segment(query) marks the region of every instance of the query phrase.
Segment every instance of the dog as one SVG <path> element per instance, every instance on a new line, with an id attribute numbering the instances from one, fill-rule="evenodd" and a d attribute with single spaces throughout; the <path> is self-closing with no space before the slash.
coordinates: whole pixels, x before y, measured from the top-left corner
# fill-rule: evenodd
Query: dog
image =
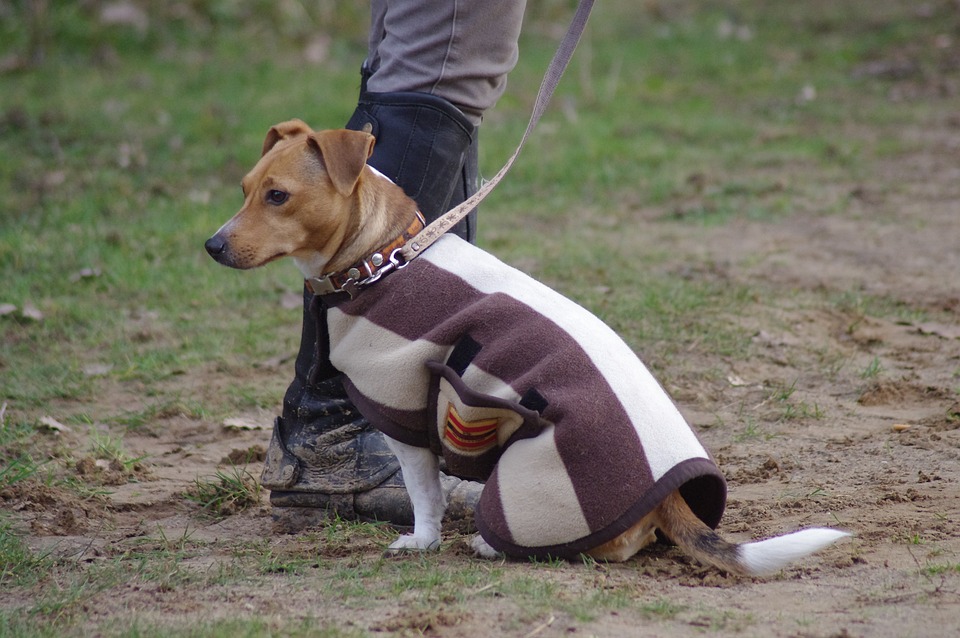
<path id="1" fill-rule="evenodd" d="M 414 532 L 400 536 L 387 551 L 432 550 L 439 546 L 445 503 L 440 481 L 440 456 L 450 474 L 486 482 L 474 515 L 479 533 L 470 543 L 479 556 L 574 557 L 584 553 L 598 560 L 625 561 L 662 535 L 698 561 L 738 575 L 764 576 L 845 536 L 845 531 L 816 527 L 758 542 L 738 544 L 725 541 L 715 530 L 725 507 L 726 487 L 722 474 L 661 386 L 630 349 L 609 327 L 582 307 L 456 236 L 445 235 L 411 262 L 400 263 L 396 251 L 424 227 L 416 205 L 394 182 L 366 164 L 376 140 L 366 132 L 343 130 L 315 131 L 298 119 L 273 126 L 267 133 L 260 160 L 243 179 L 244 206 L 205 243 L 205 249 L 219 264 L 238 269 L 251 269 L 289 256 L 326 306 L 330 361 L 344 373 L 346 391 L 362 414 L 384 433 L 399 462 L 414 511 Z"/>

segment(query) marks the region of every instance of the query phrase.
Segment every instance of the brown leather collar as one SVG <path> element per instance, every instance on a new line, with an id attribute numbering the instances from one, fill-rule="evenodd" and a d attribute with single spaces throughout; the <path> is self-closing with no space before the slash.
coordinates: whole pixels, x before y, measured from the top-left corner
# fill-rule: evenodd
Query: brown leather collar
<path id="1" fill-rule="evenodd" d="M 398 260 L 397 252 L 425 227 L 425 221 L 421 213 L 417 211 L 414 220 L 400 235 L 390 242 L 346 269 L 324 275 L 318 278 L 307 278 L 304 282 L 310 291 L 317 295 L 323 295 L 346 292 L 353 298 L 359 293 L 360 289 L 373 283 L 392 270 L 402 268 L 405 263 Z"/>

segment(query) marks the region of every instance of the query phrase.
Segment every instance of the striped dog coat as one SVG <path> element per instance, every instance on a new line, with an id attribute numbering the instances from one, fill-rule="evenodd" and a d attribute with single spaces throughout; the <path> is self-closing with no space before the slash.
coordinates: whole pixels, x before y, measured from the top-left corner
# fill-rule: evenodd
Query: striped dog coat
<path id="1" fill-rule="evenodd" d="M 511 556 L 571 557 L 614 539 L 652 511 L 671 491 L 679 489 L 695 514 L 712 528 L 718 524 L 725 506 L 726 486 L 721 473 L 664 390 L 626 344 L 608 326 L 582 307 L 458 237 L 447 235 L 403 269 L 394 272 L 353 299 L 326 298 L 331 362 L 345 374 L 347 392 L 366 419 L 387 435 L 406 444 L 430 448 L 445 458 L 447 473 L 486 482 L 475 512 L 476 525 L 488 545 Z"/>

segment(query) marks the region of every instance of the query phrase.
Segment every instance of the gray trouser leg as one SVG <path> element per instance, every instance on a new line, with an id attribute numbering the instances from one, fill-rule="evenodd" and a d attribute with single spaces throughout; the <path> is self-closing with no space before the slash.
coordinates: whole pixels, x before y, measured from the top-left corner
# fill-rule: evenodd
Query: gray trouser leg
<path id="1" fill-rule="evenodd" d="M 493 107 L 505 90 L 507 74 L 517 62 L 519 37 L 526 0 L 372 0 L 369 51 L 365 66 L 372 72 L 367 88 L 372 93 L 413 92 L 426 93 L 444 98 L 461 110 L 475 125 L 479 124 L 485 111 Z"/>

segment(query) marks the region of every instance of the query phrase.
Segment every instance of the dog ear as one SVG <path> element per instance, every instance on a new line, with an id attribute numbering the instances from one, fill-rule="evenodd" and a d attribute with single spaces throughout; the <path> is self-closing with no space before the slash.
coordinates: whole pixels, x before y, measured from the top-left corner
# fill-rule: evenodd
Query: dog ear
<path id="1" fill-rule="evenodd" d="M 262 150 L 262 156 L 272 149 L 279 141 L 302 135 L 306 135 L 314 132 L 304 121 L 297 119 L 293 119 L 276 125 L 270 128 L 265 139 Z"/>
<path id="2" fill-rule="evenodd" d="M 362 171 L 373 150 L 375 139 L 370 133 L 348 130 L 327 130 L 310 134 L 308 140 L 318 151 L 333 185 L 340 194 L 346 196 L 353 192 Z"/>

